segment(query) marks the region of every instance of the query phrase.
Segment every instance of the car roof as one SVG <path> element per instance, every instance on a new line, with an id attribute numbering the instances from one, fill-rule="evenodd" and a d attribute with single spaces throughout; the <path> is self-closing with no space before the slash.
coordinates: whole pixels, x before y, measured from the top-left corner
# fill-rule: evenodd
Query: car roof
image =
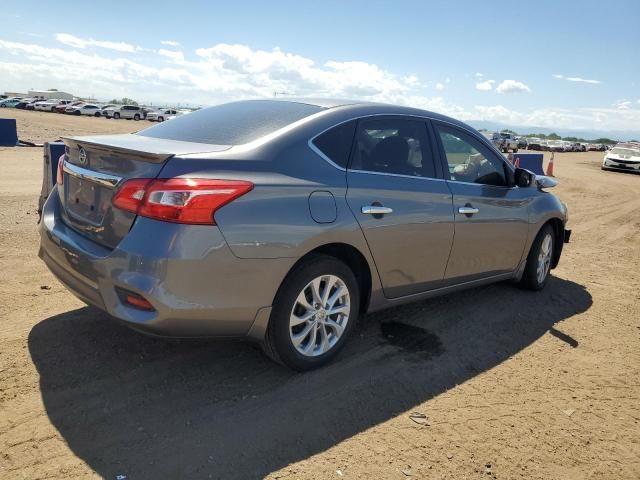
<path id="1" fill-rule="evenodd" d="M 462 122 L 451 117 L 431 111 L 426 110 L 413 107 L 377 102 L 361 100 L 355 100 L 334 98 L 296 97 L 268 99 L 270 101 L 288 102 L 312 105 L 327 109 L 339 109 L 344 112 L 348 112 L 355 117 L 360 115 L 365 116 L 373 114 L 382 115 L 386 114 L 393 115 L 401 115 L 427 117 L 432 119 L 439 120 L 465 128 L 469 130 L 469 125 Z"/>

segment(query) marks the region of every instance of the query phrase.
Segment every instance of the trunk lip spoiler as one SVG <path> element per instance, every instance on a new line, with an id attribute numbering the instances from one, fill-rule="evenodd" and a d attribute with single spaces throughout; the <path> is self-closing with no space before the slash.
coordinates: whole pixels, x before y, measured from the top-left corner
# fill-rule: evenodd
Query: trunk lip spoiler
<path id="1" fill-rule="evenodd" d="M 187 142 L 176 140 L 158 138 L 132 134 L 118 134 L 114 135 L 76 136 L 60 137 L 67 146 L 87 146 L 100 150 L 115 150 L 124 154 L 134 155 L 138 157 L 150 159 L 154 162 L 160 162 L 174 156 L 209 153 L 218 153 L 229 150 L 232 146 Z"/>
<path id="2" fill-rule="evenodd" d="M 63 171 L 68 174 L 78 178 L 82 180 L 86 180 L 97 184 L 111 188 L 114 188 L 122 181 L 123 177 L 118 176 L 84 168 L 67 162 L 65 162 L 63 166 Z"/>

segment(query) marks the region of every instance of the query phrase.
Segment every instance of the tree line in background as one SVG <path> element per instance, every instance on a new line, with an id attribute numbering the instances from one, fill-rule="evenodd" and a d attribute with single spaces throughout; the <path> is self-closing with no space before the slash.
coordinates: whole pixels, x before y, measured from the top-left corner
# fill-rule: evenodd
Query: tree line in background
<path id="1" fill-rule="evenodd" d="M 126 97 L 125 97 L 121 99 L 113 99 L 108 102 L 108 103 L 112 104 L 125 105 L 138 105 L 138 102 L 130 98 Z"/>

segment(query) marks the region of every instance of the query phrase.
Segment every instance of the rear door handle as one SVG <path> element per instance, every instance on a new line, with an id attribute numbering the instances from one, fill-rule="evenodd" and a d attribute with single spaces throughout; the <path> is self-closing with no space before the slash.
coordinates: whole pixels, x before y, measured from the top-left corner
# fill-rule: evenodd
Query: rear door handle
<path id="1" fill-rule="evenodd" d="M 479 213 L 479 209 L 474 207 L 466 206 L 462 207 L 458 207 L 458 213 L 466 215 L 471 215 Z"/>
<path id="2" fill-rule="evenodd" d="M 360 211 L 364 214 L 381 215 L 390 214 L 394 211 L 391 208 L 378 205 L 371 205 L 367 206 L 362 206 Z"/>

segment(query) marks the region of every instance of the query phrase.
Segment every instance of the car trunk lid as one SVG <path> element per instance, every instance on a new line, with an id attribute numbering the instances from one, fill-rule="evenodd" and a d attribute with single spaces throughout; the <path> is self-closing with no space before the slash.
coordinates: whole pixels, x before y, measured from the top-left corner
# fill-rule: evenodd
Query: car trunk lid
<path id="1" fill-rule="evenodd" d="M 80 234 L 106 247 L 113 248 L 125 237 L 134 222 L 136 215 L 113 207 L 112 198 L 120 186 L 127 180 L 134 178 L 156 178 L 169 158 L 178 155 L 211 152 L 219 152 L 230 148 L 225 146 L 185 142 L 127 134 L 121 135 L 75 137 L 63 138 L 67 151 L 63 174 L 64 178 L 63 184 L 57 186 L 62 208 L 63 221 Z"/>

